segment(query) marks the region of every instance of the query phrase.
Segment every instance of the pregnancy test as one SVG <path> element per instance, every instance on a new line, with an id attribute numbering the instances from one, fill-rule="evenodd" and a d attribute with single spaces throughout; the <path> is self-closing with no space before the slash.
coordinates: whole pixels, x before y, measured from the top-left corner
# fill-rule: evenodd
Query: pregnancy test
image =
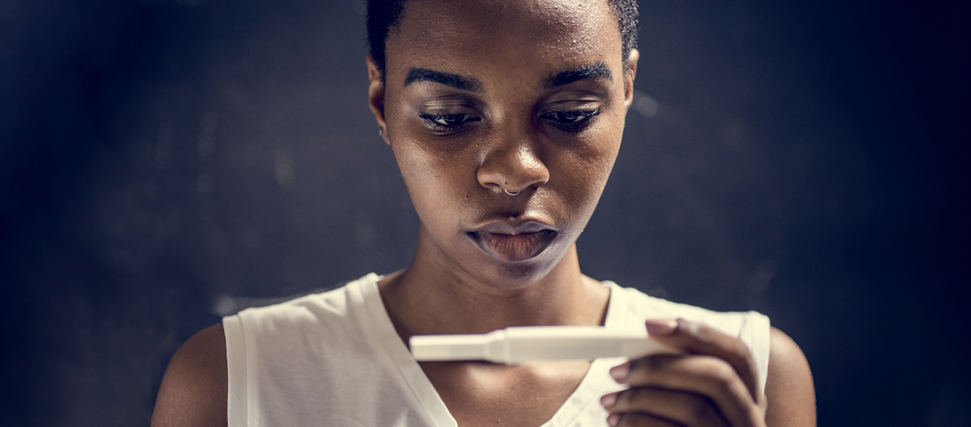
<path id="1" fill-rule="evenodd" d="M 439 335 L 418 335 L 410 338 L 411 353 L 417 361 L 462 361 L 481 360 L 506 364 L 520 364 L 535 361 L 568 360 L 591 360 L 603 357 L 622 357 L 635 358 L 657 353 L 680 354 L 678 350 L 650 339 L 646 330 L 632 331 L 614 330 L 593 326 L 534 326 L 530 327 L 510 327 L 483 334 Z"/>

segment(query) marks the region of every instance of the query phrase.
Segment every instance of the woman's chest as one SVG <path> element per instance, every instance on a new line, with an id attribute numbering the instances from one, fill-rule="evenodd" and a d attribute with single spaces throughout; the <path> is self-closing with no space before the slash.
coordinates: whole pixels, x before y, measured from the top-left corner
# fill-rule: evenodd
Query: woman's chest
<path id="1" fill-rule="evenodd" d="M 576 361 L 509 366 L 480 363 L 422 363 L 422 369 L 460 427 L 470 427 L 486 425 L 521 426 L 537 427 L 549 421 L 568 400 L 581 383 L 590 367 L 590 363 Z"/>

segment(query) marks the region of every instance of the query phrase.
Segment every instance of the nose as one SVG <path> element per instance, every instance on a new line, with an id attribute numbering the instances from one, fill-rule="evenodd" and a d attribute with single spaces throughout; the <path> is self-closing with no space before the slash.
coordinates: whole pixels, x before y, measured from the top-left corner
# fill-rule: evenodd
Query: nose
<path id="1" fill-rule="evenodd" d="M 493 191 L 501 192 L 505 189 L 506 194 L 515 195 L 524 190 L 531 188 L 537 188 L 549 182 L 549 171 L 544 163 L 540 158 L 534 147 L 524 141 L 517 143 L 499 144 L 486 152 L 483 160 L 477 172 L 479 184 Z"/>

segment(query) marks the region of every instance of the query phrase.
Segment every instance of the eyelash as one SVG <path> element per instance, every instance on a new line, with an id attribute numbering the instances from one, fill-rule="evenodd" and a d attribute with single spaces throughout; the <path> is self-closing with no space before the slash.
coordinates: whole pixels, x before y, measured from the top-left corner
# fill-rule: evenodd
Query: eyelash
<path id="1" fill-rule="evenodd" d="M 550 122 L 552 126 L 571 133 L 577 133 L 589 126 L 592 119 L 601 113 L 601 108 L 590 110 L 559 111 L 544 114 L 540 117 Z M 472 122 L 480 121 L 481 118 L 465 114 L 434 114 L 420 113 L 419 117 L 423 119 L 425 126 L 438 134 L 449 134 L 456 133 L 462 130 Z"/>
<path id="2" fill-rule="evenodd" d="M 601 113 L 601 108 L 591 110 L 583 110 L 561 111 L 546 113 L 541 117 L 550 121 L 553 126 L 570 133 L 577 133 L 589 126 L 592 122 L 592 119 Z"/>
<path id="3" fill-rule="evenodd" d="M 469 123 L 481 120 L 480 118 L 466 114 L 434 114 L 420 113 L 419 117 L 423 119 L 425 126 L 437 133 L 444 134 L 455 133 L 465 128 Z M 450 124 L 443 124 L 438 121 L 443 121 Z"/>

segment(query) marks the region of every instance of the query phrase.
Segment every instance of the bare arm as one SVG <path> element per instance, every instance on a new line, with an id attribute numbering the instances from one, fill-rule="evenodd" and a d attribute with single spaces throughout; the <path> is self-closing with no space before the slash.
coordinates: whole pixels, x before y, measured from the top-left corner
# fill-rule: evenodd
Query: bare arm
<path id="1" fill-rule="evenodd" d="M 183 427 L 202 427 L 227 426 L 227 396 L 228 384 L 225 337 L 222 325 L 216 324 L 197 333 L 184 343 L 174 355 L 167 368 L 161 384 L 151 423 L 152 427 L 178 426 Z"/>
<path id="2" fill-rule="evenodd" d="M 766 424 L 771 427 L 792 427 L 816 426 L 816 412 L 813 380 L 807 360 L 799 347 L 791 338 L 781 331 L 773 327 L 771 333 L 770 356 L 765 394 L 768 405 L 766 413 Z"/>

